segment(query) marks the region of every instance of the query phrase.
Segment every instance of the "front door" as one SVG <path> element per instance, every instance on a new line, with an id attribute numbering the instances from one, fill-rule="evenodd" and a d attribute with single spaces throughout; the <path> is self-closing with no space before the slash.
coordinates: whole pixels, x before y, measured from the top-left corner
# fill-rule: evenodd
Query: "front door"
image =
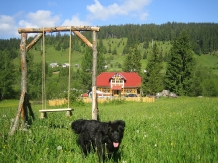
<path id="1" fill-rule="evenodd" d="M 120 90 L 113 90 L 113 96 L 116 95 L 114 96 L 120 95 Z"/>

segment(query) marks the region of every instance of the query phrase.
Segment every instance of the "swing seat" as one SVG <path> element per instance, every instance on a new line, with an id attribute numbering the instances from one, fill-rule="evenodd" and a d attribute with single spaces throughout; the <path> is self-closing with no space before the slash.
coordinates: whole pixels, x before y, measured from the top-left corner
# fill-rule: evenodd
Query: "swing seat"
<path id="1" fill-rule="evenodd" d="M 47 118 L 47 112 L 61 112 L 66 111 L 66 116 L 68 117 L 72 115 L 73 108 L 61 108 L 59 109 L 49 109 L 39 110 L 40 114 L 40 118 Z"/>

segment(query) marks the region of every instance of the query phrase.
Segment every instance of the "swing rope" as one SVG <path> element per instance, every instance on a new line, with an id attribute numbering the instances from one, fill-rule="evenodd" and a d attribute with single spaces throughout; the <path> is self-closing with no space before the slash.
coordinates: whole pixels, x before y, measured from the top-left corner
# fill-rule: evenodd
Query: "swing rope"
<path id="1" fill-rule="evenodd" d="M 44 26 L 43 29 L 43 35 L 42 50 L 43 50 L 42 57 L 42 109 L 46 109 L 46 96 L 45 81 L 45 37 Z"/>
<path id="2" fill-rule="evenodd" d="M 46 77 L 45 68 L 46 64 L 45 59 L 46 59 L 45 52 L 45 37 L 44 26 L 43 29 L 43 37 L 41 46 L 42 48 L 42 110 L 43 110 L 47 109 L 46 104 L 46 86 L 45 88 L 46 82 Z M 69 49 L 69 64 L 68 69 L 69 67 L 68 72 L 69 70 L 68 77 L 68 101 L 67 99 L 68 103 L 68 108 L 70 108 L 70 99 L 71 83 L 70 85 L 71 81 L 71 61 L 72 45 L 72 31 L 70 28 L 70 32 Z"/>
<path id="3" fill-rule="evenodd" d="M 68 108 L 70 108 L 70 95 L 71 87 L 70 89 L 71 85 L 70 82 L 71 84 L 71 52 L 72 48 L 71 50 L 72 46 L 71 48 L 72 44 L 72 32 L 70 27 L 70 33 L 69 48 L 69 65 L 68 69 L 69 67 L 68 80 Z"/>

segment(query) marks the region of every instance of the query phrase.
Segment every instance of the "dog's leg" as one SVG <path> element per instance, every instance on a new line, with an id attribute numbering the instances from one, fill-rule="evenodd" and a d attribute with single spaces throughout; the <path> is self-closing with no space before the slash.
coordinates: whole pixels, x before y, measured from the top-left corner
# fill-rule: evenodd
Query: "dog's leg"
<path id="1" fill-rule="evenodd" d="M 81 148 L 83 153 L 83 157 L 86 157 L 90 151 L 89 144 L 88 145 L 89 141 L 84 140 L 84 135 L 82 132 L 79 136 L 78 141 L 77 141 Z"/>
<path id="2" fill-rule="evenodd" d="M 104 148 L 102 144 L 101 140 L 97 139 L 94 141 L 96 141 L 97 155 L 98 153 L 99 162 L 103 163 L 104 161 L 104 155 L 103 157 L 104 151 L 103 152 Z"/>

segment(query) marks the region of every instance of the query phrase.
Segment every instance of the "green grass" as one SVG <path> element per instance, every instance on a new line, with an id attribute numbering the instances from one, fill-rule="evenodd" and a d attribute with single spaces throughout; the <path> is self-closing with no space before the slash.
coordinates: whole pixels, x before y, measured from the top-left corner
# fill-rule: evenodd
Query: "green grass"
<path id="1" fill-rule="evenodd" d="M 195 57 L 197 61 L 198 64 L 208 68 L 212 69 L 213 72 L 218 75 L 218 55 L 200 55 L 202 56 L 195 55 Z"/>
<path id="2" fill-rule="evenodd" d="M 161 98 L 152 103 L 123 102 L 112 104 L 99 104 L 100 113 L 100 117 L 102 121 L 121 119 L 125 121 L 126 125 L 124 137 L 120 150 L 121 159 L 118 161 L 122 163 L 155 162 L 203 162 L 218 162 L 218 98 L 196 98 L 180 97 L 176 99 L 170 98 Z M 84 160 L 82 156 L 80 148 L 76 144 L 76 137 L 70 129 L 70 123 L 79 118 L 91 119 L 91 104 L 86 104 L 83 106 L 74 107 L 73 117 L 67 118 L 63 112 L 49 113 L 47 119 L 40 120 L 38 111 L 42 107 L 39 105 L 32 105 L 36 119 L 28 130 L 19 130 L 12 136 L 8 136 L 11 121 L 15 118 L 17 107 L 13 107 L 16 102 L 18 106 L 18 101 L 15 102 L 11 101 L 12 105 L 10 107 L 8 102 L 0 102 L 0 103 L 0 152 L 1 162 L 20 162 L 24 163 L 29 162 L 47 162 L 51 163 L 62 162 L 60 163 L 73 162 L 77 163 L 84 162 L 90 163 L 98 161 L 96 154 L 91 154 Z M 106 162 L 113 162 L 111 159 Z M 61 151 L 57 149 L 62 148 Z"/>
<path id="3" fill-rule="evenodd" d="M 51 46 L 47 46 L 46 49 L 46 62 L 49 64 L 53 62 L 58 62 L 59 64 L 68 63 L 69 61 L 69 53 L 68 49 L 61 51 L 57 51 Z M 80 53 L 76 51 L 73 51 L 73 52 L 71 56 L 71 62 L 72 60 L 71 64 L 73 65 L 77 64 L 81 64 L 81 62 L 83 55 Z M 39 63 L 40 62 L 42 61 L 41 51 L 37 51 L 34 49 L 33 48 L 30 52 L 30 54 L 34 55 L 34 61 Z"/>

